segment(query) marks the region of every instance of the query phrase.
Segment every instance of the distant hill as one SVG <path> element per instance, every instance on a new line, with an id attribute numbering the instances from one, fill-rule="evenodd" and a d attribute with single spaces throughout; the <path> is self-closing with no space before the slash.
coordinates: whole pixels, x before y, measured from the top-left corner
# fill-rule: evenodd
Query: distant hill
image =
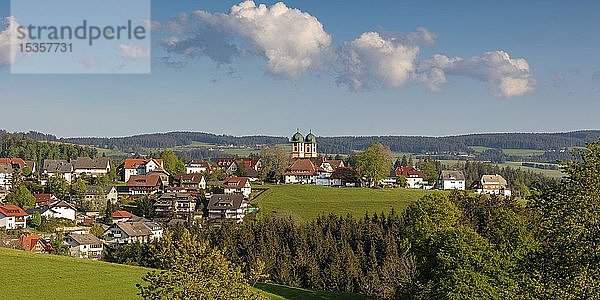
<path id="1" fill-rule="evenodd" d="M 501 133 L 475 134 L 440 137 L 410 136 L 366 136 L 318 137 L 318 147 L 320 153 L 334 153 L 347 154 L 353 151 L 366 149 L 370 143 L 377 141 L 383 143 L 395 152 L 417 153 L 474 152 L 469 146 L 509 149 L 532 149 L 543 150 L 562 149 L 572 147 L 584 147 L 586 143 L 600 139 L 600 130 L 583 130 L 578 131 L 559 133 Z M 219 146 L 239 146 L 256 147 L 260 145 L 266 145 L 270 146 L 288 143 L 288 137 L 280 137 L 259 135 L 253 136 L 241 136 L 221 135 L 199 132 L 176 132 L 145 134 L 124 137 L 102 138 L 58 138 L 52 135 L 34 132 L 16 134 L 36 140 L 58 141 L 75 144 L 92 146 L 130 152 L 136 152 L 189 145 L 195 142 Z"/>

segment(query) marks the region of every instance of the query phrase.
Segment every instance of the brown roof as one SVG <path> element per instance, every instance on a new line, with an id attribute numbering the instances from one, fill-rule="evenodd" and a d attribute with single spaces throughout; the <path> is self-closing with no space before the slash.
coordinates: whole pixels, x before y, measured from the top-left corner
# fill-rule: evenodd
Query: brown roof
<path id="1" fill-rule="evenodd" d="M 20 241 L 25 251 L 33 251 L 38 243 L 42 246 L 43 250 L 49 252 L 53 250 L 51 243 L 50 243 L 45 240 L 40 236 L 36 235 L 24 235 L 20 237 Z"/>
<path id="2" fill-rule="evenodd" d="M 313 163 L 310 159 L 296 159 L 293 163 L 288 169 L 286 173 L 288 175 L 316 175 L 316 173 L 317 169 Z"/>
<path id="3" fill-rule="evenodd" d="M 127 211 L 121 210 L 117 210 L 112 213 L 112 217 L 115 218 L 131 218 L 135 216 L 131 213 Z"/>
<path id="4" fill-rule="evenodd" d="M 340 167 L 344 167 L 345 166 L 343 160 L 326 160 L 326 162 L 327 162 L 335 169 Z"/>
<path id="5" fill-rule="evenodd" d="M 126 158 L 122 166 L 126 169 L 134 169 L 141 165 L 147 164 L 148 163 L 153 160 L 160 166 L 163 167 L 163 160 L 161 159 L 155 159 L 151 158 L 147 159 L 135 158 Z"/>
<path id="6" fill-rule="evenodd" d="M 15 205 L 3 205 L 5 206 L 0 206 L 0 213 L 4 214 L 5 216 L 12 217 L 20 217 L 29 215 L 24 211 L 24 210 L 19 207 Z"/>
<path id="7" fill-rule="evenodd" d="M 420 171 L 411 166 L 402 166 L 396 168 L 395 171 L 396 176 L 400 176 L 416 178 L 424 178 L 424 174 Z"/>
<path id="8" fill-rule="evenodd" d="M 174 179 L 182 183 L 194 183 L 198 184 L 202 181 L 203 175 L 200 173 L 191 173 L 187 174 L 178 174 L 174 176 Z"/>
<path id="9" fill-rule="evenodd" d="M 481 184 L 489 184 L 502 185 L 506 186 L 507 185 L 507 181 L 501 175 L 495 174 L 497 175 L 482 175 L 481 180 Z"/>
<path id="10" fill-rule="evenodd" d="M 448 180 L 463 181 L 465 180 L 465 176 L 464 175 L 461 171 L 457 171 L 443 170 L 441 173 L 440 180 Z"/>
<path id="11" fill-rule="evenodd" d="M 209 210 L 222 209 L 220 210 L 235 209 L 239 209 L 244 200 L 244 196 L 239 194 L 214 194 L 210 199 L 207 207 Z"/>
<path id="12" fill-rule="evenodd" d="M 74 169 L 106 169 L 109 164 L 109 159 L 106 157 L 92 158 L 94 159 L 87 157 L 80 157 L 76 159 L 72 161 L 72 162 Z"/>
<path id="13" fill-rule="evenodd" d="M 339 167 L 331 174 L 330 178 L 332 179 L 353 180 L 357 177 L 354 169 L 349 167 Z"/>
<path id="14" fill-rule="evenodd" d="M 73 233 L 68 235 L 68 236 L 80 245 L 95 245 L 102 244 L 101 240 L 95 236 L 91 234 L 75 234 Z"/>
<path id="15" fill-rule="evenodd" d="M 250 180 L 246 177 L 230 177 L 225 180 L 222 185 L 225 188 L 244 188 L 249 181 Z"/>
<path id="16" fill-rule="evenodd" d="M 152 235 L 152 233 L 149 227 L 143 222 L 118 222 L 120 223 L 116 223 L 113 225 L 118 227 L 130 237 L 137 236 L 147 236 Z"/>
<path id="17" fill-rule="evenodd" d="M 6 163 L 0 163 L 0 173 L 11 174 L 12 174 L 14 170 L 13 169 L 11 165 Z"/>
<path id="18" fill-rule="evenodd" d="M 235 160 L 236 165 L 246 170 L 250 170 L 255 169 L 258 164 L 260 160 L 261 159 L 257 157 L 253 157 L 251 158 L 239 158 Z"/>
<path id="19" fill-rule="evenodd" d="M 130 187 L 155 187 L 160 186 L 161 180 L 159 176 L 157 175 L 132 175 L 127 182 L 127 186 Z"/>
<path id="20" fill-rule="evenodd" d="M 48 193 L 44 194 L 34 194 L 36 205 L 40 206 L 44 206 L 48 205 L 57 200 L 58 200 L 53 194 L 49 194 Z"/>
<path id="21" fill-rule="evenodd" d="M 23 159 L 19 158 L 0 158 L 0 164 L 7 164 L 16 167 L 17 169 L 21 169 L 27 166 L 26 162 Z"/>

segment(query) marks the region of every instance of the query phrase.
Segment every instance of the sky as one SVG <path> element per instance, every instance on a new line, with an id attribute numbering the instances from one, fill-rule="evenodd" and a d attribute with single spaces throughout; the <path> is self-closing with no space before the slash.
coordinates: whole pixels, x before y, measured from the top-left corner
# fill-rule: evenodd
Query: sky
<path id="1" fill-rule="evenodd" d="M 38 131 L 63 137 L 86 136 L 125 136 L 144 133 L 175 131 L 200 131 L 220 134 L 289 136 L 297 129 L 323 136 L 356 135 L 415 135 L 436 136 L 491 132 L 552 132 L 600 128 L 600 34 L 599 1 L 336 1 L 255 1 L 152 0 L 151 74 L 63 74 L 10 74 L 10 65 L 20 63 L 7 54 L 6 27 L 0 27 L 0 127 L 12 131 Z M 1 1 L 0 17 L 11 17 L 9 1 Z"/>

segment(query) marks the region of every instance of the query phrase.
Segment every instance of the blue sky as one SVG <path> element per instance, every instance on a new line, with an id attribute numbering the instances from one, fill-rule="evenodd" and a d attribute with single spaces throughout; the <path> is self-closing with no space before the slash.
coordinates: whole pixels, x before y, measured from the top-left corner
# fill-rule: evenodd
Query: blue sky
<path id="1" fill-rule="evenodd" d="M 600 47 L 599 20 L 600 2 L 579 0 L 576 4 L 562 1 L 286 1 L 284 13 L 289 13 L 291 22 L 300 22 L 297 27 L 264 17 L 259 25 L 293 29 L 277 31 L 270 39 L 260 31 L 247 31 L 252 22 L 239 24 L 229 10 L 240 1 L 216 1 L 165 0 L 152 2 L 152 20 L 162 28 L 153 33 L 152 73 L 147 75 L 11 75 L 9 66 L 0 66 L 0 127 L 13 131 L 35 130 L 63 136 L 122 136 L 141 133 L 187 130 L 243 135 L 263 134 L 288 135 L 297 128 L 323 135 L 445 135 L 486 132 L 542 132 L 600 128 L 600 59 L 596 56 Z M 206 53 L 188 56 L 176 51 L 193 41 L 201 46 L 208 39 L 198 39 L 192 27 L 199 23 L 218 38 L 222 33 L 241 53 L 230 57 L 230 63 L 217 62 Z M 286 65 L 288 56 L 314 49 L 306 45 L 314 41 L 321 42 L 318 52 L 301 58 L 310 60 L 308 68 Z M 183 29 L 174 48 L 169 49 L 160 44 L 177 34 L 166 29 L 166 23 Z M 279 37 L 294 44 L 283 57 L 266 53 L 281 45 Z M 183 22 L 178 16 L 199 10 L 205 12 L 201 21 Z M 174 68 L 162 62 L 165 56 L 182 63 L 184 67 Z M 10 6 L 4 0 L 0 5 L 0 16 L 10 16 Z M 372 47 L 373 43 L 392 49 L 388 55 Z M 258 2 L 272 9 L 275 1 Z"/>

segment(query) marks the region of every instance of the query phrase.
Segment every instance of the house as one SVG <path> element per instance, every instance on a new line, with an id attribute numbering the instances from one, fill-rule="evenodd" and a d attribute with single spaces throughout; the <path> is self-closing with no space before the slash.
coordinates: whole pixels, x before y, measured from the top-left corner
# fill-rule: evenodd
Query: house
<path id="1" fill-rule="evenodd" d="M 112 217 L 113 223 L 124 222 L 126 222 L 135 217 L 137 217 L 135 215 L 127 211 L 121 210 L 117 210 L 112 213 Z"/>
<path id="2" fill-rule="evenodd" d="M 301 183 L 302 184 L 312 184 L 316 183 L 317 175 L 317 169 L 314 165 L 310 159 L 299 158 L 301 159 L 296 159 L 288 169 L 284 175 L 284 182 L 287 184 Z"/>
<path id="3" fill-rule="evenodd" d="M 424 173 L 411 166 L 400 166 L 395 169 L 395 173 L 396 177 L 404 177 L 406 180 L 406 187 L 411 188 L 422 188 L 424 181 Z"/>
<path id="4" fill-rule="evenodd" d="M 143 195 L 154 194 L 162 190 L 163 186 L 163 182 L 158 175 L 131 175 L 128 180 L 126 186 L 128 190 L 130 195 Z"/>
<path id="5" fill-rule="evenodd" d="M 24 168 L 29 167 L 33 173 L 35 170 L 35 163 L 32 161 L 26 161 L 20 158 L 0 158 L 0 188 L 4 188 L 6 190 L 10 190 L 12 187 L 12 177 L 14 172 L 19 170 L 23 170 Z"/>
<path id="6" fill-rule="evenodd" d="M 26 219 L 28 218 L 28 214 L 24 210 L 19 207 L 15 205 L 5 205 L 0 207 L 0 228 L 6 229 L 8 230 L 20 228 L 26 228 Z"/>
<path id="7" fill-rule="evenodd" d="M 59 200 L 57 197 L 52 194 L 47 193 L 44 193 L 40 194 L 35 194 L 33 195 L 35 199 L 35 207 L 39 207 L 48 206 L 53 203 Z"/>
<path id="8" fill-rule="evenodd" d="M 164 229 L 158 224 L 144 219 L 144 221 L 130 222 L 122 222 L 114 223 L 107 229 L 103 235 L 105 242 L 113 244 L 123 244 L 139 242 L 144 243 L 160 239 Z"/>
<path id="9" fill-rule="evenodd" d="M 226 170 L 226 173 L 230 175 L 235 174 L 239 169 L 243 170 L 243 175 L 250 178 L 259 178 L 259 172 L 261 168 L 261 161 L 259 157 L 251 157 L 249 158 L 238 158 L 233 161 Z"/>
<path id="10" fill-rule="evenodd" d="M 162 182 L 164 186 L 168 186 L 170 181 L 170 176 L 171 176 L 167 171 L 162 168 L 156 168 L 145 175 L 150 176 L 154 175 L 159 177 Z"/>
<path id="11" fill-rule="evenodd" d="M 249 178 L 245 177 L 230 177 L 225 180 L 222 185 L 225 194 L 241 194 L 246 199 L 248 199 L 250 195 L 252 190 Z"/>
<path id="12" fill-rule="evenodd" d="M 53 250 L 51 243 L 38 235 L 24 235 L 19 238 L 19 240 L 24 250 L 36 253 L 51 253 Z"/>
<path id="13" fill-rule="evenodd" d="M 86 175 L 89 176 L 94 177 L 106 175 L 110 170 L 110 160 L 106 157 L 93 158 L 85 157 L 80 157 L 72 160 L 73 169 L 73 173 L 78 176 Z"/>
<path id="14" fill-rule="evenodd" d="M 225 170 L 227 170 L 232 163 L 237 159 L 235 158 L 218 158 L 216 161 L 216 165 L 222 169 Z"/>
<path id="15" fill-rule="evenodd" d="M 31 209 L 26 212 L 31 216 L 35 211 L 39 212 L 41 216 L 48 218 L 59 218 L 66 219 L 74 221 L 76 220 L 76 213 L 77 211 L 75 207 L 69 203 L 63 200 L 57 200 L 47 204 L 43 206 L 39 206 L 38 207 L 36 203 L 36 208 Z"/>
<path id="16" fill-rule="evenodd" d="M 474 185 L 474 188 L 478 194 L 488 194 L 509 196 L 511 195 L 511 191 L 508 186 L 507 180 L 500 175 L 496 174 L 494 175 L 482 175 L 481 179 Z"/>
<path id="17" fill-rule="evenodd" d="M 457 171 L 443 170 L 440 175 L 438 183 L 440 189 L 445 190 L 450 190 L 454 189 L 459 190 L 465 190 L 465 176 L 461 171 Z"/>
<path id="18" fill-rule="evenodd" d="M 215 194 L 210 199 L 207 207 L 208 211 L 208 217 L 209 221 L 215 221 L 230 220 L 236 222 L 242 222 L 247 212 L 249 204 L 247 200 L 245 200 L 243 195 L 239 194 Z"/>
<path id="19" fill-rule="evenodd" d="M 155 215 L 159 218 L 176 218 L 185 219 L 191 214 L 195 213 L 196 209 L 197 199 L 196 197 L 188 193 L 165 193 L 158 198 L 154 205 Z"/>
<path id="20" fill-rule="evenodd" d="M 314 166 L 317 174 L 315 180 L 315 184 L 320 185 L 329 185 L 330 183 L 329 178 L 334 170 L 333 166 L 327 160 L 322 157 L 315 157 L 310 159 Z"/>
<path id="21" fill-rule="evenodd" d="M 359 182 L 359 177 L 357 173 L 353 168 L 347 167 L 338 167 L 334 171 L 329 178 L 329 186 L 346 186 L 348 187 L 353 186 L 358 186 Z"/>
<path id="22" fill-rule="evenodd" d="M 173 180 L 175 185 L 186 189 L 195 191 L 202 190 L 206 189 L 206 181 L 204 175 L 200 173 L 190 173 L 186 174 L 178 174 L 174 176 Z"/>
<path id="23" fill-rule="evenodd" d="M 187 174 L 194 173 L 199 173 L 210 172 L 212 171 L 212 167 L 209 161 L 203 161 L 191 160 L 185 165 Z"/>
<path id="24" fill-rule="evenodd" d="M 88 233 L 80 234 L 75 233 L 71 233 L 66 235 L 64 239 L 64 244 L 68 245 L 70 249 L 70 255 L 74 257 L 94 259 L 100 259 L 102 255 L 103 249 L 103 243 L 100 239 L 93 235 Z"/>
<path id="25" fill-rule="evenodd" d="M 127 158 L 119 168 L 122 173 L 122 180 L 125 182 L 129 181 L 130 176 L 137 175 L 146 175 L 154 170 L 159 168 L 164 169 L 163 161 L 162 159 L 146 158 Z"/>
<path id="26" fill-rule="evenodd" d="M 10 190 L 12 187 L 12 178 L 14 170 L 13 169 L 10 164 L 4 163 L 0 163 L 0 188 L 2 188 L 6 190 Z"/>
<path id="27" fill-rule="evenodd" d="M 86 200 L 90 200 L 97 196 L 98 193 L 101 192 L 107 200 L 114 204 L 117 203 L 118 199 L 118 192 L 115 186 L 100 186 L 88 185 L 87 188 L 87 192 L 85 198 Z"/>
<path id="28" fill-rule="evenodd" d="M 43 177 L 47 179 L 47 178 L 52 177 L 57 177 L 64 178 L 68 183 L 72 183 L 73 165 L 66 160 L 52 160 L 46 159 L 48 160 L 44 160 L 42 172 Z"/>
<path id="29" fill-rule="evenodd" d="M 34 166 L 32 161 L 26 161 L 20 158 L 0 158 L 0 164 L 5 164 L 9 165 L 12 169 L 17 170 L 21 170 L 25 168 L 26 167 L 30 167 L 32 170 L 32 172 L 35 171 Z"/>

